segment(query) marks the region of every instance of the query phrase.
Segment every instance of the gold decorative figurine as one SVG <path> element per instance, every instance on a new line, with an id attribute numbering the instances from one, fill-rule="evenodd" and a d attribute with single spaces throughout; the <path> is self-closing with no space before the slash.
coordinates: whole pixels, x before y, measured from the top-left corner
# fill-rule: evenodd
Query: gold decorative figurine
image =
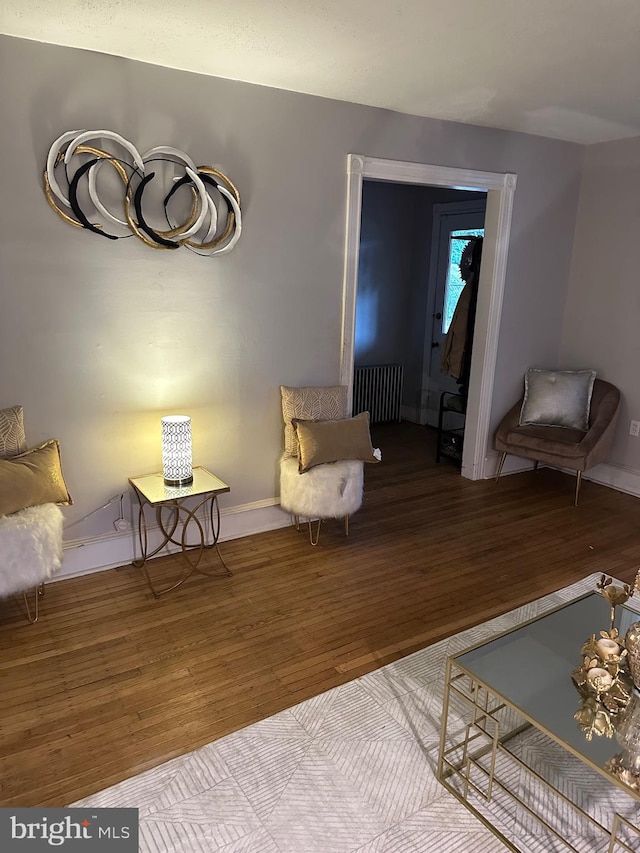
<path id="1" fill-rule="evenodd" d="M 640 694 L 640 621 L 637 621 L 630 625 L 627 631 L 625 639 L 625 645 L 628 651 L 628 664 L 636 691 Z M 634 583 L 634 590 L 640 591 L 640 570 L 639 568 Z"/>
<path id="2" fill-rule="evenodd" d="M 640 576 L 640 569 L 632 586 L 626 584 L 621 588 L 613 584 L 613 579 L 602 574 L 600 581 L 596 586 L 600 593 L 610 603 L 610 629 L 614 629 L 615 611 L 616 606 L 623 604 L 633 595 L 638 583 Z"/>
<path id="3" fill-rule="evenodd" d="M 597 586 L 598 591 L 610 603 L 610 629 L 591 636 L 581 647 L 582 665 L 572 672 L 572 679 L 582 699 L 582 704 L 574 716 L 588 741 L 595 735 L 613 737 L 618 722 L 631 700 L 634 682 L 630 668 L 631 652 L 627 645 L 626 638 L 621 637 L 615 625 L 615 607 L 625 603 L 633 595 L 640 577 L 640 569 L 633 586 L 625 584 L 622 588 L 613 584 L 613 580 L 603 574 Z M 634 650 L 640 667 L 640 630 L 637 633 L 638 640 Z M 640 622 L 635 624 L 640 629 Z"/>

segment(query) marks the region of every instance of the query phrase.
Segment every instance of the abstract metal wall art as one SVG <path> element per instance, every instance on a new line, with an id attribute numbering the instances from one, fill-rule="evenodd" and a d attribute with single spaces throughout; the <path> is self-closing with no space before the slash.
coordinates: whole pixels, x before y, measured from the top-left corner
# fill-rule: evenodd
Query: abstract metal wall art
<path id="1" fill-rule="evenodd" d="M 63 133 L 51 144 L 43 177 L 45 195 L 51 207 L 66 222 L 112 240 L 135 236 L 150 248 L 173 250 L 183 246 L 200 255 L 220 255 L 231 251 L 240 238 L 242 227 L 239 191 L 222 172 L 210 166 L 197 166 L 187 154 L 170 146 L 158 146 L 140 154 L 132 143 L 117 133 L 106 130 L 76 130 Z M 99 193 L 98 180 L 105 163 L 115 171 L 101 179 L 102 187 Z"/>

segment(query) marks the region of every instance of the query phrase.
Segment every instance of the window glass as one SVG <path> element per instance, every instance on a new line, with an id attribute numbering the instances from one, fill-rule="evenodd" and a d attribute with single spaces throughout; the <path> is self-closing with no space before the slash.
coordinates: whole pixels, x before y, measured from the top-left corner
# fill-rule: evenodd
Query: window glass
<path id="1" fill-rule="evenodd" d="M 461 292 L 464 286 L 464 282 L 460 275 L 460 263 L 463 252 L 472 237 L 479 236 L 484 237 L 484 229 L 467 229 L 460 231 L 452 231 L 449 240 L 449 254 L 445 290 L 442 324 L 442 335 L 447 333 Z"/>

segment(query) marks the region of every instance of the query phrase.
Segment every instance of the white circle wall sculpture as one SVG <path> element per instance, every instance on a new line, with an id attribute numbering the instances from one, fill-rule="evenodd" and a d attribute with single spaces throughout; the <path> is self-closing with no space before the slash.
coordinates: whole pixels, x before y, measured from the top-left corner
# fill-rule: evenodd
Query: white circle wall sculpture
<path id="1" fill-rule="evenodd" d="M 185 153 L 170 146 L 155 146 L 141 155 L 132 143 L 117 133 L 106 130 L 76 130 L 62 133 L 50 147 L 43 176 L 45 195 L 51 207 L 68 224 L 85 229 L 113 241 L 134 236 L 151 248 L 172 250 L 184 246 L 195 253 L 207 256 L 229 253 L 237 243 L 242 231 L 240 196 L 234 184 L 220 171 L 210 166 L 199 166 Z M 112 167 L 105 171 L 102 167 L 106 164 Z"/>

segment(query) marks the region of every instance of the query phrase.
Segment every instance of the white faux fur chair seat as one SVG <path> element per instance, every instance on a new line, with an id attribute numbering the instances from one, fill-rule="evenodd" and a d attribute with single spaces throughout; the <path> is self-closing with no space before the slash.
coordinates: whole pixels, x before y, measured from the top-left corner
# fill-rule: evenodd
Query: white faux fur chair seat
<path id="1" fill-rule="evenodd" d="M 348 517 L 360 508 L 363 498 L 364 462 L 356 460 L 347 460 L 319 465 L 302 474 L 298 470 L 298 458 L 284 455 L 280 462 L 280 499 L 282 508 L 294 515 L 298 527 L 300 516 L 307 518 L 309 522 L 310 540 L 312 544 L 317 544 L 321 519 L 345 518 L 345 531 L 348 533 Z M 318 530 L 314 538 L 311 528 L 311 522 L 314 518 L 318 520 Z"/>
<path id="2" fill-rule="evenodd" d="M 0 598 L 5 598 L 17 593 L 23 593 L 29 621 L 34 623 L 38 618 L 38 599 L 43 589 L 44 582 L 48 579 L 60 568 L 62 561 L 63 514 L 59 506 L 51 502 L 37 506 L 30 507 L 0 518 Z M 27 592 L 34 592 L 34 607 L 32 613 L 27 596 Z"/>

